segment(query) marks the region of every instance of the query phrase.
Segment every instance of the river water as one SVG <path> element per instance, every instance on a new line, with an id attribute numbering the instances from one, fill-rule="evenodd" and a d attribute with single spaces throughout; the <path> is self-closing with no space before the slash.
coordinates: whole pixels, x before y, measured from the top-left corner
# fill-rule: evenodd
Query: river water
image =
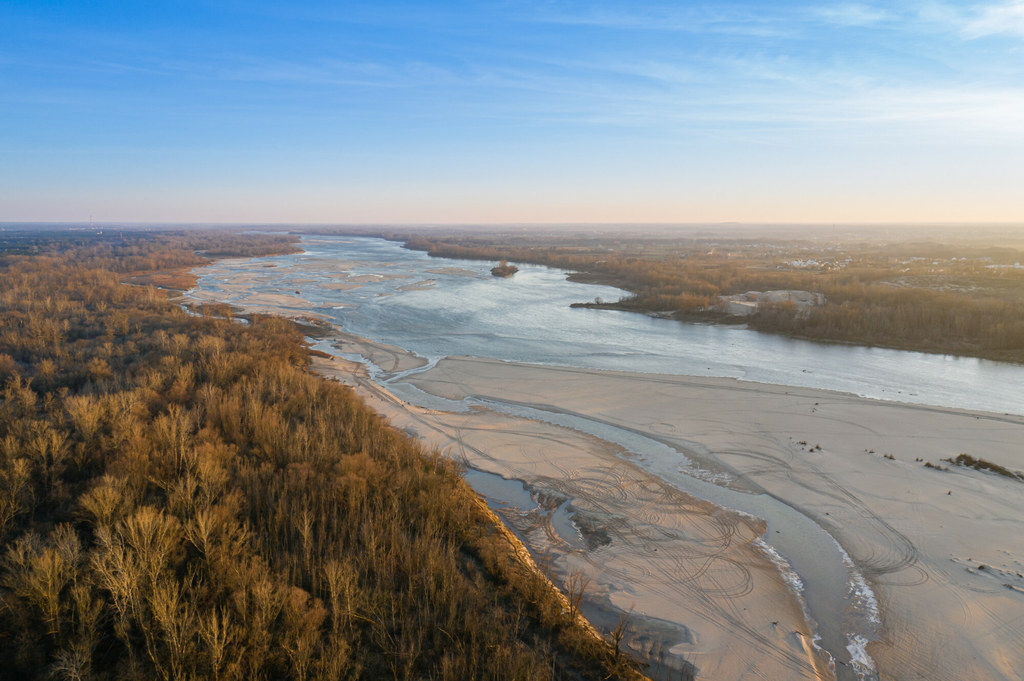
<path id="1" fill-rule="evenodd" d="M 622 311 L 569 308 L 570 303 L 601 299 L 612 302 L 624 294 L 616 288 L 568 282 L 564 271 L 522 264 L 517 275 L 505 280 L 488 275 L 493 263 L 435 258 L 382 239 L 316 236 L 302 238 L 303 254 L 222 262 L 219 268 L 229 267 L 260 277 L 260 291 L 300 295 L 351 333 L 404 348 L 430 359 L 459 355 L 599 369 L 733 378 L 764 383 L 836 390 L 873 398 L 1003 413 L 1024 414 L 1024 366 L 963 357 L 801 341 L 730 326 L 688 324 Z M 218 292 L 220 275 L 200 272 L 199 288 Z M 343 268 L 360 287 L 342 291 L 336 287 Z"/>
<path id="2" fill-rule="evenodd" d="M 513 278 L 499 279 L 488 274 L 493 263 L 435 258 L 382 239 L 306 235 L 302 240 L 303 254 L 220 262 L 213 268 L 199 270 L 198 287 L 225 302 L 242 302 L 243 293 L 223 282 L 247 282 L 249 291 L 295 298 L 297 311 L 324 314 L 346 332 L 409 350 L 434 362 L 446 356 L 465 355 L 512 361 L 610 370 L 725 377 L 774 384 L 836 390 L 878 399 L 1003 413 L 1024 414 L 1024 366 L 949 356 L 793 340 L 734 327 L 688 324 L 620 311 L 569 308 L 571 303 L 601 298 L 610 302 L 624 295 L 619 289 L 568 282 L 564 271 L 523 264 Z M 802 536 L 798 545 L 781 544 L 778 535 L 768 533 L 769 551 L 779 553 L 802 580 L 800 590 L 811 616 L 818 621 L 823 646 L 840 661 L 864 660 L 861 677 L 872 676 L 863 646 L 878 626 L 873 596 L 845 553 L 827 532 L 785 503 L 768 496 L 746 494 L 680 473 L 680 452 L 664 451 L 665 445 L 615 429 L 556 414 L 539 412 L 522 415 L 582 430 L 627 448 L 643 468 L 695 496 L 767 519 L 769 526 L 802 529 L 782 536 Z M 468 409 L 469 404 L 443 404 L 390 376 L 390 388 L 408 401 L 446 409 Z M 515 414 L 532 408 L 522 405 L 487 404 L 491 408 Z M 497 502 L 523 504 L 520 492 Z M 494 497 L 496 482 L 480 476 Z"/>

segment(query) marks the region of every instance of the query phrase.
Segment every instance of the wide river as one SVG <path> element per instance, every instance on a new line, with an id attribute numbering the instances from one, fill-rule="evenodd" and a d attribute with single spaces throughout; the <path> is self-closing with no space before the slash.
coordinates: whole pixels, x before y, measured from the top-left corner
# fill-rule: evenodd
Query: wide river
<path id="1" fill-rule="evenodd" d="M 350 333 L 410 350 L 429 359 L 465 355 L 531 363 L 668 374 L 729 377 L 755 382 L 836 390 L 879 399 L 1024 415 L 1024 366 L 964 357 L 802 341 L 731 326 L 689 324 L 621 311 L 570 308 L 570 303 L 601 299 L 612 302 L 625 294 L 620 289 L 569 282 L 565 271 L 521 264 L 519 273 L 506 280 L 489 275 L 490 262 L 434 258 L 383 239 L 321 236 L 305 236 L 302 254 L 220 263 L 259 277 L 259 291 L 300 296 Z M 199 289 L 222 293 L 217 275 L 200 273 Z M 339 286 L 344 261 L 349 282 L 359 287 Z M 225 291 L 222 301 L 233 301 Z"/>
<path id="2" fill-rule="evenodd" d="M 795 340 L 732 326 L 689 324 L 620 311 L 569 308 L 572 302 L 619 299 L 625 292 L 614 288 L 568 282 L 566 271 L 521 264 L 517 275 L 506 279 L 490 276 L 491 262 L 433 258 L 382 239 L 333 236 L 303 236 L 301 254 L 218 262 L 215 267 L 199 269 L 198 293 L 229 303 L 258 307 L 261 295 L 269 307 L 288 313 L 322 315 L 351 334 L 412 351 L 433 363 L 445 357 L 464 355 L 528 363 L 635 372 L 724 377 L 771 384 L 835 390 L 878 399 L 1001 413 L 1024 414 L 1024 366 L 969 358 Z M 797 531 L 765 537 L 803 580 L 802 594 L 826 650 L 843 663 L 866 658 L 862 644 L 874 637 L 877 623 L 873 596 L 841 548 L 824 529 L 786 503 L 771 496 L 747 494 L 678 472 L 680 452 L 622 429 L 599 426 L 582 419 L 510 405 L 488 404 L 488 408 L 570 427 L 620 445 L 634 455 L 633 462 L 691 495 L 764 518 L 769 526 Z M 437 399 L 401 382 L 401 375 L 380 375 L 403 400 L 455 411 L 470 406 Z M 509 487 L 478 473 L 470 482 L 493 502 L 528 503 L 494 496 Z M 853 678 L 845 667 L 838 670 L 840 678 Z M 856 600 L 867 596 L 870 607 L 861 607 Z"/>

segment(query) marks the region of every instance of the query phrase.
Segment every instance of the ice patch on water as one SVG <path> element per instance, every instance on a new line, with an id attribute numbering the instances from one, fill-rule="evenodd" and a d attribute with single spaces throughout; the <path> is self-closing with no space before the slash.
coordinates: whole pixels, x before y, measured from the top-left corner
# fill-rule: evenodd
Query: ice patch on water
<path id="1" fill-rule="evenodd" d="M 851 659 L 850 665 L 853 669 L 856 675 L 861 679 L 874 678 L 876 669 L 873 660 L 867 653 L 866 646 L 870 642 L 866 637 L 859 635 L 851 635 L 849 638 L 849 643 L 846 648 L 850 655 Z"/>
<path id="2" fill-rule="evenodd" d="M 849 597 L 852 603 L 862 612 L 866 615 L 871 622 L 877 625 L 881 625 L 879 605 L 873 591 L 867 583 L 863 576 L 857 569 L 848 555 L 843 551 L 844 563 L 850 573 L 850 588 Z"/>
<path id="3" fill-rule="evenodd" d="M 827 658 L 830 668 L 834 669 L 835 664 L 833 656 L 820 645 L 821 638 L 816 629 L 815 623 L 809 612 L 804 595 L 804 583 L 788 561 L 770 545 L 759 537 L 752 543 L 765 554 L 771 563 L 775 566 L 783 580 L 800 605 L 805 619 L 813 629 L 813 634 L 811 638 L 811 645 L 818 653 L 823 655 Z"/>
<path id="4" fill-rule="evenodd" d="M 843 556 L 843 561 L 850 575 L 850 579 L 848 596 L 853 610 L 867 618 L 869 622 L 876 626 L 881 625 L 880 610 L 876 596 L 849 556 L 836 541 Z M 867 651 L 867 645 L 873 640 L 864 635 L 856 633 L 851 633 L 846 635 L 848 641 L 846 648 L 850 655 L 850 665 L 856 675 L 860 679 L 877 679 L 875 663 Z"/>
<path id="5" fill-rule="evenodd" d="M 804 584 L 802 580 L 792 567 L 790 563 L 770 545 L 759 537 L 754 541 L 754 545 L 767 556 L 769 560 L 777 569 L 780 575 L 791 591 L 797 598 L 804 612 L 805 617 L 810 618 L 804 599 Z M 741 514 L 754 517 L 749 514 Z"/>
<path id="6" fill-rule="evenodd" d="M 680 467 L 681 472 L 687 474 L 704 481 L 721 486 L 727 486 L 735 479 L 734 476 L 724 472 L 715 472 L 702 468 L 696 463 L 691 461 L 689 466 Z"/>

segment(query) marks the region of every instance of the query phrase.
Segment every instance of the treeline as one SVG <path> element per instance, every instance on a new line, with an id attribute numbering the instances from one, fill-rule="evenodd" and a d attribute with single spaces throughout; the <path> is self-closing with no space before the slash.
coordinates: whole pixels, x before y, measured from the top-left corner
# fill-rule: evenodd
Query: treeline
<path id="1" fill-rule="evenodd" d="M 610 246 L 607 238 L 593 239 L 503 237 L 489 236 L 429 237 L 412 234 L 386 234 L 406 242 L 406 246 L 441 257 L 529 262 L 577 272 L 573 279 L 625 288 L 631 295 L 613 303 L 605 301 L 598 306 L 720 321 L 724 316 L 715 309 L 721 296 L 754 291 L 793 289 L 824 293 L 826 304 L 802 311 L 791 305 L 764 306 L 745 320 L 753 329 L 811 339 L 949 353 L 1024 362 L 1024 273 L 1004 269 L 1001 276 L 986 268 L 982 256 L 1005 263 L 1024 259 L 1020 252 L 1009 249 L 973 249 L 971 261 L 954 261 L 936 269 L 930 251 L 914 250 L 905 244 L 888 252 L 862 245 L 849 249 L 855 257 L 844 259 L 842 249 L 817 249 L 833 261 L 843 257 L 842 265 L 801 269 L 784 266 L 786 249 L 748 242 L 723 243 L 692 240 L 654 240 L 619 238 Z M 789 251 L 805 257 L 809 247 L 802 243 Z M 949 247 L 936 247 L 936 256 L 951 257 Z M 929 258 L 907 259 L 914 253 L 929 252 Z"/>
<path id="2" fill-rule="evenodd" d="M 885 285 L 851 286 L 825 289 L 829 302 L 823 306 L 811 308 L 801 315 L 781 307 L 764 307 L 749 321 L 753 328 L 808 338 L 984 357 L 1009 361 L 1024 362 L 1024 300 L 915 288 L 899 288 Z"/>
<path id="3" fill-rule="evenodd" d="M 236 253 L 272 252 L 289 244 L 247 234 L 244 242 L 209 234 L 127 236 L 122 240 L 53 237 L 20 244 L 21 255 L 0 255 L 0 660 L 0 679 L 582 679 L 639 677 L 632 665 L 570 614 L 545 579 L 526 565 L 449 461 L 431 455 L 369 411 L 350 389 L 309 374 L 302 332 L 292 322 L 255 315 L 243 326 L 215 305 L 207 315 L 186 312 L 152 287 L 122 285 L 122 273 L 197 263 L 196 250 Z"/>
<path id="4" fill-rule="evenodd" d="M 97 232 L 59 230 L 19 230 L 11 228 L 0 233 L 0 268 L 16 261 L 27 267 L 24 256 L 33 256 L 37 265 L 44 266 L 54 258 L 59 258 L 68 267 L 99 268 L 118 273 L 136 273 L 199 266 L 207 262 L 209 257 L 257 257 L 297 252 L 298 236 L 283 234 L 241 234 L 237 231 L 172 231 L 109 230 Z"/>

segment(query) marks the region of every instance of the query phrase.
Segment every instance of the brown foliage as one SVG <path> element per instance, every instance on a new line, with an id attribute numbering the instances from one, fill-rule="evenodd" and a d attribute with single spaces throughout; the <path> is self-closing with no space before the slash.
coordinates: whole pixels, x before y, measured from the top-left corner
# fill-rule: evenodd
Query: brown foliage
<path id="1" fill-rule="evenodd" d="M 6 548 L 0 558 L 0 678 L 276 679 L 351 678 L 525 679 L 630 677 L 636 672 L 567 617 L 543 578 L 520 563 L 454 468 L 385 424 L 344 388 L 308 374 L 301 332 L 288 321 L 256 317 L 243 326 L 224 314 L 192 316 L 147 287 L 121 285 L 116 274 L 194 264 L 204 243 L 234 248 L 227 238 L 202 235 L 147 236 L 94 243 L 39 240 L 25 246 L 34 256 L 5 256 L 0 263 L 0 538 Z"/>

